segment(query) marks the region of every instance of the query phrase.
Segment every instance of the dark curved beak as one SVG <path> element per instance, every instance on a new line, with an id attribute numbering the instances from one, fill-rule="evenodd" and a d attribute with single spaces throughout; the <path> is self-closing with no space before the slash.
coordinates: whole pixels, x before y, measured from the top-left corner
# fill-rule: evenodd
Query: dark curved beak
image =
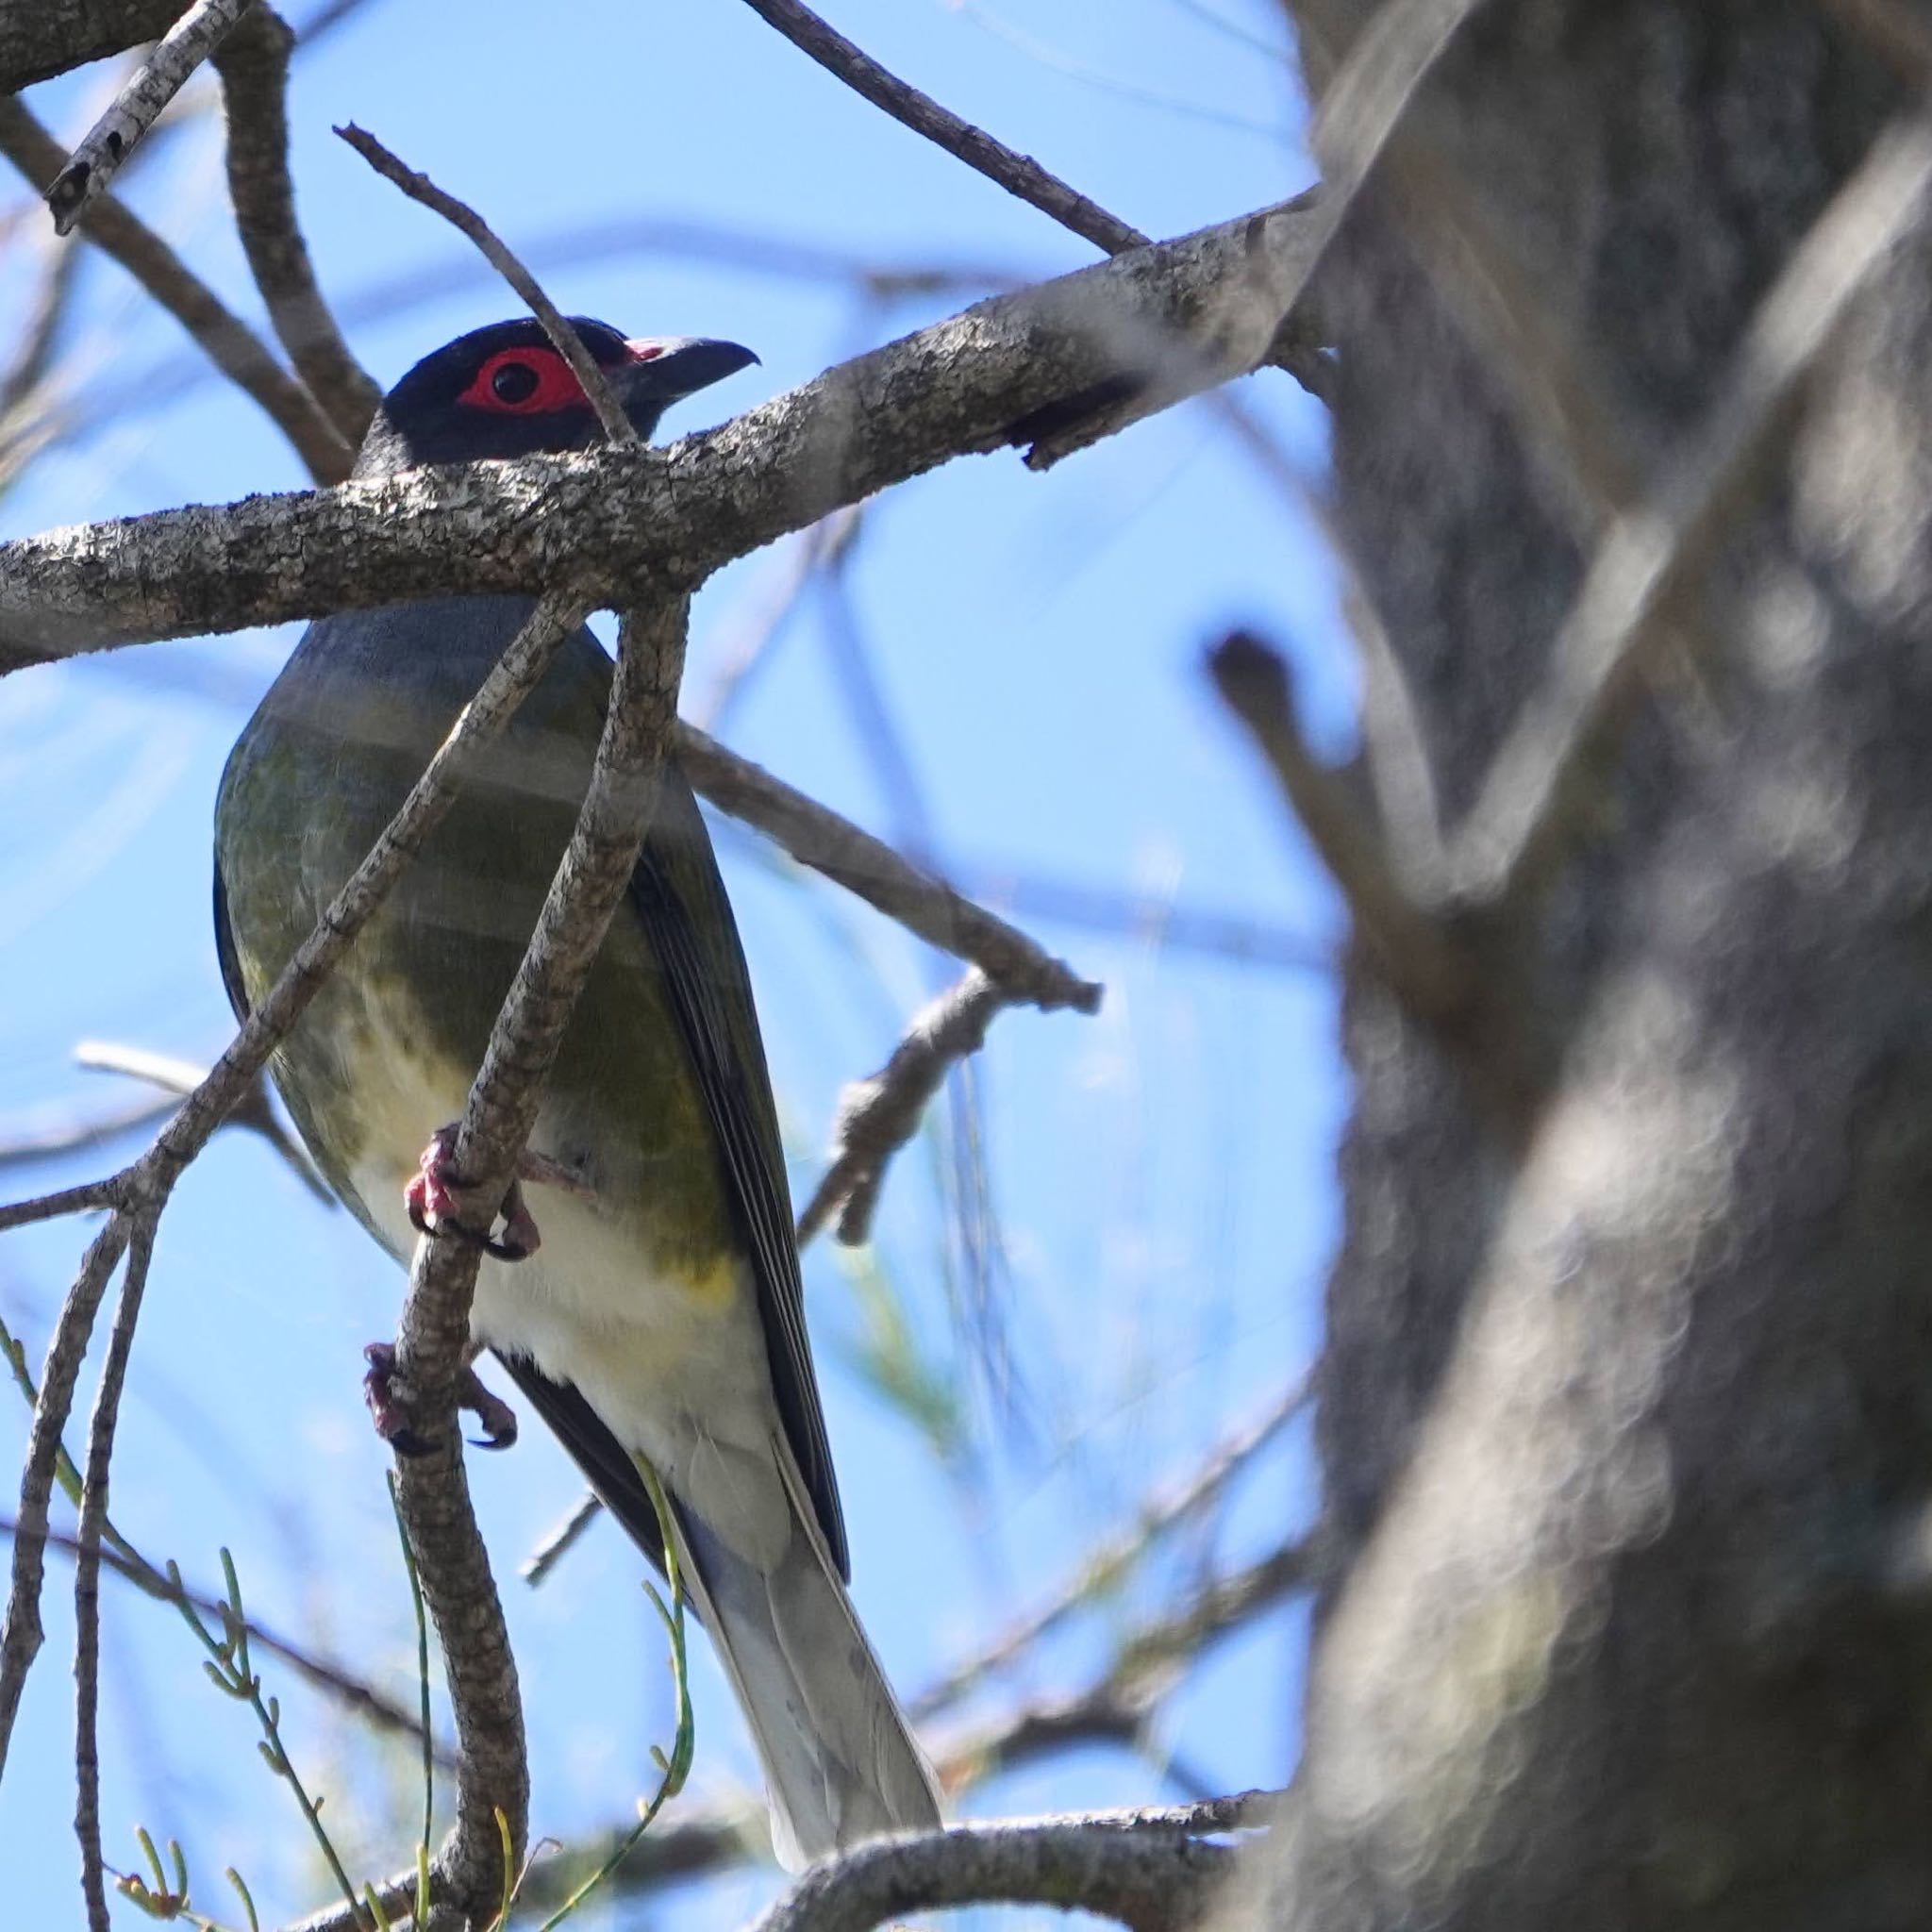
<path id="1" fill-rule="evenodd" d="M 619 394 L 628 410 L 639 405 L 658 409 L 758 362 L 759 358 L 750 350 L 730 341 L 700 338 L 635 339 L 625 343 L 629 358 L 611 373 Z"/>

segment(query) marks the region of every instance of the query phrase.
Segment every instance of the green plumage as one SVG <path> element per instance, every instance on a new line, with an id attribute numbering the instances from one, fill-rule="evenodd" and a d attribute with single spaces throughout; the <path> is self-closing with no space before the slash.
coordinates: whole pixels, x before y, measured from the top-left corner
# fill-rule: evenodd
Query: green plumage
<path id="1" fill-rule="evenodd" d="M 662 1563 L 659 1524 L 638 1471 L 643 1457 L 664 1481 L 686 1582 L 746 1714 L 773 1794 L 775 1846 L 793 1862 L 881 1831 L 929 1826 L 939 1818 L 935 1788 L 845 1592 L 846 1543 L 806 1332 L 789 1193 L 748 976 L 702 816 L 681 773 L 666 767 L 643 850 L 567 1030 L 529 1143 L 548 1165 L 525 1192 L 541 1240 L 526 1259 L 481 1262 L 471 1321 L 636 1541 Z M 416 1241 L 404 1199 L 426 1143 L 459 1115 L 584 798 L 608 700 L 612 667 L 592 637 L 575 633 L 275 1055 L 273 1074 L 317 1164 L 366 1228 L 401 1258 Z M 224 977 L 239 1015 L 262 997 L 382 832 L 533 606 L 527 598 L 470 596 L 342 614 L 311 625 L 234 748 L 217 800 L 215 911 Z M 598 428 L 560 358 L 533 323 L 514 321 L 474 333 L 424 359 L 388 394 L 358 458 L 360 475 L 420 463 L 586 446 Z M 695 338 L 628 341 L 603 325 L 574 324 L 645 434 L 665 404 L 747 364 L 747 350 Z"/>
<path id="2" fill-rule="evenodd" d="M 330 1181 L 377 1234 L 376 1204 L 362 1201 L 354 1175 L 380 1163 L 404 1186 L 425 1137 L 420 1110 L 405 1122 L 399 1144 L 389 1117 L 428 1087 L 451 1103 L 427 1127 L 457 1117 L 569 837 L 589 774 L 610 682 L 608 661 L 588 636 L 571 641 L 457 805 L 429 836 L 405 877 L 275 1056 L 275 1074 L 304 1136 Z M 242 991 L 250 1003 L 261 996 L 394 814 L 522 612 L 513 600 L 480 599 L 381 613 L 377 636 L 386 652 L 420 650 L 423 610 L 436 611 L 441 675 L 406 708 L 374 681 L 365 635 L 334 652 L 325 625 L 318 645 L 345 679 L 290 678 L 240 742 L 225 774 L 216 813 L 219 868 Z M 651 1206 L 639 1229 L 654 1259 L 679 1273 L 705 1274 L 734 1243 L 717 1152 L 658 965 L 635 917 L 619 916 L 588 981 L 549 1083 L 547 1152 L 600 1193 L 643 1191 Z M 706 837 L 687 791 L 674 781 L 658 808 L 654 857 L 676 875 L 692 870 L 677 850 Z M 448 652 L 451 616 L 468 632 L 469 649 Z"/>

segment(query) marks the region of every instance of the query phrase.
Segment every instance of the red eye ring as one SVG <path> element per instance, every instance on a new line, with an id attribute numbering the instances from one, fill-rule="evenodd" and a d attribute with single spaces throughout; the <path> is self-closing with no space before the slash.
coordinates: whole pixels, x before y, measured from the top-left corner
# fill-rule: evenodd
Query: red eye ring
<path id="1" fill-rule="evenodd" d="M 456 397 L 458 405 L 495 413 L 519 416 L 540 414 L 575 407 L 589 407 L 583 391 L 569 365 L 553 348 L 533 346 L 502 350 L 485 359 L 469 387 Z M 526 394 L 508 400 L 496 392 L 495 382 L 500 374 L 515 369 L 536 378 Z"/>

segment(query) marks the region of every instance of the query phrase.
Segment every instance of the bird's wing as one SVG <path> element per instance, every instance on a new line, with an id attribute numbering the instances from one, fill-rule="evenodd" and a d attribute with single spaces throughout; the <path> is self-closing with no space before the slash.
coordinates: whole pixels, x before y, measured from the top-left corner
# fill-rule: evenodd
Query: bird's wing
<path id="1" fill-rule="evenodd" d="M 653 1502 L 634 1461 L 575 1385 L 551 1379 L 525 1357 L 497 1352 L 497 1359 L 580 1468 L 602 1502 L 661 1574 L 666 1570 L 660 1528 Z"/>
<path id="2" fill-rule="evenodd" d="M 839 1574 L 849 1580 L 849 1550 L 804 1319 L 802 1284 L 778 1129 L 745 963 L 702 814 L 681 773 L 667 768 L 655 820 L 630 883 L 629 901 L 660 968 L 719 1147 L 736 1224 L 753 1265 L 773 1389 L 790 1446 Z M 506 1366 L 641 1546 L 661 1565 L 661 1543 L 654 1509 L 626 1452 L 574 1388 L 549 1382 L 525 1362 L 506 1360 Z M 214 882 L 214 923 L 223 981 L 238 1019 L 246 1021 L 248 1006 L 218 863 Z"/>
<path id="3" fill-rule="evenodd" d="M 629 900 L 660 966 L 721 1154 L 735 1220 L 753 1266 L 774 1391 L 791 1448 L 839 1574 L 849 1580 L 849 1558 L 841 1511 L 805 1324 L 799 1262 L 775 1110 L 757 1025 L 748 973 L 708 836 L 694 797 L 680 773 L 667 765 L 657 813 L 630 885 Z"/>
<path id="4" fill-rule="evenodd" d="M 223 880 L 218 851 L 213 874 L 213 911 L 218 959 L 225 989 L 238 1023 L 246 1024 L 250 1009 L 228 912 L 226 890 Z"/>

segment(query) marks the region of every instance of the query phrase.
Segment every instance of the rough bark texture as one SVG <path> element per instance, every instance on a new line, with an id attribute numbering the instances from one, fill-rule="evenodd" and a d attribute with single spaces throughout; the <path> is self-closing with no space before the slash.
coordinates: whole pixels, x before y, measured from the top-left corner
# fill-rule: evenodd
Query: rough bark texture
<path id="1" fill-rule="evenodd" d="M 723 562 L 944 461 L 1062 431 L 1125 384 L 1157 384 L 1166 403 L 1258 365 L 1304 288 L 1320 225 L 1316 212 L 1287 203 L 988 302 L 845 363 L 717 428 L 660 450 L 609 449 L 356 480 L 326 495 L 251 498 L 218 510 L 194 507 L 0 544 L 0 674 L 39 658 L 461 591 L 540 590 L 569 580 L 592 602 L 620 600 L 641 581 L 692 587 Z"/>
<path id="2" fill-rule="evenodd" d="M 1904 248 L 1828 359 L 1774 487 L 1744 514 L 1687 624 L 1718 627 L 1702 696 L 1653 690 L 1599 777 L 1594 822 L 1515 940 L 1521 1012 L 1561 1071 L 1524 1148 L 1487 1136 L 1457 1072 L 1365 972 L 1352 984 L 1345 1028 L 1359 1103 L 1342 1155 L 1347 1234 L 1331 1291 L 1319 1434 L 1337 1538 L 1356 1560 L 1323 1602 L 1288 1921 L 1316 1926 L 1875 1928 L 1932 1924 L 1932 1598 L 1902 1587 L 1893 1554 L 1924 1501 L 1932 1461 L 1932 394 L 1931 250 Z M 1418 131 L 1460 175 L 1558 321 L 1582 343 L 1640 465 L 1654 469 L 1698 420 L 1758 298 L 1892 111 L 1907 105 L 1881 65 L 1823 8 L 1761 0 L 1517 0 L 1478 9 L 1416 108 Z M 1344 344 L 1335 432 L 1339 516 L 1356 565 L 1415 685 L 1447 811 L 1464 808 L 1535 679 L 1584 563 L 1568 520 L 1523 455 L 1499 375 L 1473 357 L 1386 181 L 1346 231 L 1321 294 Z M 1341 42 L 1374 7 L 1297 1 Z"/>
<path id="3" fill-rule="evenodd" d="M 13 0 L 0 8 L 0 94 L 11 93 L 33 83 L 163 35 L 184 9 L 183 0 Z"/>

